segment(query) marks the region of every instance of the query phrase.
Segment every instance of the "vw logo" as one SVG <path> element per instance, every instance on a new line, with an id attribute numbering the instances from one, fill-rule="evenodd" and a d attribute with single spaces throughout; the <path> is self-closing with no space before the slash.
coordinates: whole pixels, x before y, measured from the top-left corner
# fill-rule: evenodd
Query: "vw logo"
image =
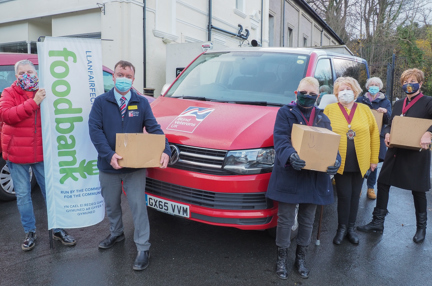
<path id="1" fill-rule="evenodd" d="M 169 147 L 170 145 L 171 152 L 171 156 L 169 161 L 169 165 L 173 165 L 177 163 L 179 161 L 180 151 L 178 147 L 174 145 L 170 144 Z"/>

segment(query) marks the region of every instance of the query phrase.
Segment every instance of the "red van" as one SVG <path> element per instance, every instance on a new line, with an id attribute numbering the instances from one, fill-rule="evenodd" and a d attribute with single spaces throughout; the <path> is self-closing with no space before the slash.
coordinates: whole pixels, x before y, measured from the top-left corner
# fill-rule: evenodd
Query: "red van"
<path id="1" fill-rule="evenodd" d="M 0 53 L 0 97 L 4 88 L 10 87 L 15 80 L 15 75 L 14 66 L 16 62 L 26 59 L 30 60 L 38 70 L 38 58 L 37 54 L 9 53 Z M 10 176 L 9 170 L 5 162 L 1 156 L 1 136 L 0 139 L 0 200 L 15 200 L 15 193 L 13 189 L 13 183 Z M 103 65 L 103 72 L 104 90 L 106 91 L 110 90 L 114 87 L 114 83 L 112 79 L 113 71 Z M 135 91 L 148 99 L 150 103 L 154 101 L 154 97 L 146 96 L 136 90 Z M 34 178 L 32 180 L 32 186 L 35 186 L 36 182 Z M 0 134 L 2 125 L 0 120 Z"/>
<path id="2" fill-rule="evenodd" d="M 334 79 L 341 76 L 351 76 L 356 78 L 363 87 L 369 75 L 368 67 L 365 60 L 353 56 L 333 53 L 324 49 L 264 48 L 243 48 L 222 51 L 207 51 L 195 59 L 178 77 L 164 94 L 152 103 L 152 109 L 170 143 L 172 154 L 168 169 L 153 168 L 148 170 L 146 190 L 148 206 L 163 212 L 208 224 L 231 227 L 248 230 L 259 230 L 273 228 L 277 223 L 277 206 L 273 201 L 266 199 L 265 195 L 273 166 L 275 154 L 273 143 L 273 128 L 278 108 L 296 99 L 294 93 L 302 77 L 315 76 L 322 85 L 328 85 L 332 91 Z"/>

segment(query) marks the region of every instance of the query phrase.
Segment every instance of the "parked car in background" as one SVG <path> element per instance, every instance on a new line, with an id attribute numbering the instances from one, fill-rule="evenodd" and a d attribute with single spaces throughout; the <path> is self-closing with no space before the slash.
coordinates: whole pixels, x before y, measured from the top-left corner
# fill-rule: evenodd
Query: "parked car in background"
<path id="1" fill-rule="evenodd" d="M 36 54 L 7 53 L 0 53 L 0 96 L 4 89 L 10 86 L 16 80 L 15 76 L 14 65 L 17 61 L 27 59 L 33 62 L 38 71 L 38 58 Z M 15 193 L 13 188 L 13 184 L 10 173 L 5 161 L 1 156 L 1 136 L 0 139 L 0 200 L 6 201 L 15 199 Z M 103 65 L 103 74 L 104 90 L 105 92 L 110 90 L 115 86 L 112 78 L 113 71 Z M 139 94 L 145 97 L 150 103 L 155 100 L 153 97 L 147 96 L 134 89 Z M 30 168 L 32 188 L 37 184 Z M 1 133 L 2 122 L 0 117 L 0 135 Z"/>
<path id="2" fill-rule="evenodd" d="M 152 103 L 153 113 L 160 124 L 170 143 L 172 153 L 168 169 L 149 168 L 146 186 L 147 205 L 163 212 L 208 224 L 250 230 L 273 229 L 277 223 L 277 204 L 265 197 L 275 157 L 273 138 L 273 130 L 278 108 L 295 100 L 295 91 L 301 79 L 307 76 L 312 76 L 318 79 L 320 86 L 327 85 L 333 90 L 334 80 L 341 76 L 353 76 L 363 86 L 369 76 L 367 62 L 363 59 L 348 55 L 334 53 L 325 49 L 295 48 L 242 48 L 230 50 L 205 52 L 198 57 L 181 73 L 164 94 Z"/>

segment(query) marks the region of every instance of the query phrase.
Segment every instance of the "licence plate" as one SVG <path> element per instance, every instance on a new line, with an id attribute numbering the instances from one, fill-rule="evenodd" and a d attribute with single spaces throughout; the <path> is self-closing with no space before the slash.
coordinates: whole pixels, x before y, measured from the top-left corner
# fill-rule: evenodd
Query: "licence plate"
<path id="1" fill-rule="evenodd" d="M 177 216 L 189 218 L 190 217 L 189 206 L 187 205 L 177 203 L 162 199 L 146 194 L 146 205 L 159 211 L 169 214 Z"/>

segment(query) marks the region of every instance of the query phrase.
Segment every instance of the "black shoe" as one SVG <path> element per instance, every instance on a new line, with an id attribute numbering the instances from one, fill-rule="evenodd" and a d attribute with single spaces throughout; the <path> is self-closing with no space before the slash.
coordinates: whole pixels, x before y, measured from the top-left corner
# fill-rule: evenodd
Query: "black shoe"
<path id="1" fill-rule="evenodd" d="M 32 250 L 35 246 L 36 235 L 35 232 L 28 232 L 24 241 L 21 246 L 23 251 L 28 251 Z"/>
<path id="2" fill-rule="evenodd" d="M 133 270 L 141 271 L 142 270 L 146 269 L 149 265 L 149 261 L 150 255 L 149 251 L 138 251 L 138 253 L 133 266 Z"/>
<path id="3" fill-rule="evenodd" d="M 342 241 L 346 235 L 347 231 L 347 226 L 343 224 L 339 224 L 336 235 L 335 236 L 333 240 L 333 243 L 337 245 L 340 245 Z"/>
<path id="4" fill-rule="evenodd" d="M 426 233 L 427 217 L 427 213 L 417 213 L 416 211 L 417 227 L 416 234 L 414 235 L 413 240 L 416 243 L 420 243 L 424 241 Z"/>
<path id="5" fill-rule="evenodd" d="M 352 224 L 350 223 L 347 230 L 347 234 L 346 236 L 347 238 L 351 243 L 356 245 L 359 244 L 359 238 L 355 230 L 354 224 Z"/>
<path id="6" fill-rule="evenodd" d="M 309 276 L 310 271 L 306 266 L 305 259 L 307 252 L 308 246 L 305 246 L 297 245 L 296 253 L 295 266 L 298 272 L 302 278 L 307 279 Z"/>
<path id="7" fill-rule="evenodd" d="M 288 248 L 282 248 L 278 247 L 277 252 L 277 256 L 276 273 L 279 278 L 284 280 L 288 278 L 287 264 Z"/>
<path id="8" fill-rule="evenodd" d="M 384 229 L 384 223 L 386 214 L 387 216 L 388 211 L 385 209 L 380 209 L 376 207 L 375 206 L 373 213 L 373 218 L 371 222 L 365 225 L 356 227 L 358 228 L 356 229 L 363 232 L 377 232 L 382 234 Z"/>
<path id="9" fill-rule="evenodd" d="M 98 247 L 102 249 L 107 249 L 113 247 L 115 243 L 122 241 L 125 239 L 124 233 L 122 232 L 121 234 L 117 236 L 113 236 L 110 234 L 103 240 L 100 242 Z"/>
<path id="10" fill-rule="evenodd" d="M 54 232 L 53 235 L 54 240 L 58 240 L 62 242 L 62 244 L 68 246 L 72 246 L 76 245 L 76 241 L 73 236 L 69 235 L 65 230 L 61 229 L 57 232 Z"/>

